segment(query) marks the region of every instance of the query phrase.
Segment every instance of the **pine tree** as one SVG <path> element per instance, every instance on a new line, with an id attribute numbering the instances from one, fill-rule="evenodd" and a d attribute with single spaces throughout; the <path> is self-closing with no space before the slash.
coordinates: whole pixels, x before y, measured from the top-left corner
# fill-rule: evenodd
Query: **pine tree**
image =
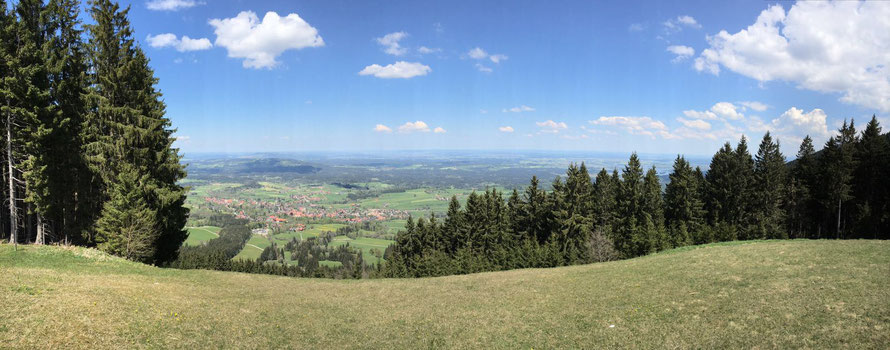
<path id="1" fill-rule="evenodd" d="M 754 169 L 754 181 L 752 185 L 753 202 L 754 204 L 752 208 L 754 221 L 751 238 L 758 239 L 768 238 L 773 239 L 789 237 L 784 225 L 785 219 L 784 207 L 786 199 L 787 168 L 784 155 L 782 155 L 778 141 L 774 142 L 768 131 L 763 138 L 755 158 Z"/>
<path id="2" fill-rule="evenodd" d="M 143 52 L 134 43 L 127 15 L 129 9 L 122 10 L 108 0 L 95 0 L 90 2 L 90 12 L 96 24 L 89 25 L 90 41 L 89 58 L 93 68 L 89 98 L 91 111 L 88 115 L 85 132 L 87 136 L 87 154 L 91 169 L 102 179 L 99 193 L 114 193 L 118 175 L 127 168 L 147 177 L 138 184 L 143 187 L 148 208 L 156 214 L 153 264 L 163 264 L 174 259 L 186 233 L 183 229 L 188 213 L 184 205 L 185 189 L 175 183 L 186 176 L 177 151 L 172 145 L 173 140 L 169 121 L 164 115 L 164 106 L 160 94 L 154 87 L 157 81 Z M 99 231 L 113 232 L 115 227 L 101 227 L 120 220 L 100 219 L 97 223 Z M 98 203 L 110 199 L 102 194 Z M 113 212 L 103 210 L 102 215 Z"/>
<path id="3" fill-rule="evenodd" d="M 845 120 L 838 135 L 831 137 L 825 145 L 822 155 L 819 159 L 819 167 L 821 175 L 820 183 L 822 196 L 820 197 L 826 218 L 834 217 L 834 230 L 836 238 L 843 238 L 844 228 L 844 212 L 845 204 L 851 199 L 853 172 L 855 168 L 854 148 L 857 141 L 853 120 L 848 124 Z"/>
<path id="4" fill-rule="evenodd" d="M 679 155 L 674 163 L 672 172 L 669 176 L 670 180 L 666 187 L 665 194 L 665 210 L 666 224 L 671 233 L 671 243 L 676 247 L 688 245 L 693 242 L 692 232 L 697 232 L 703 223 L 702 213 L 703 209 L 703 203 L 701 199 L 697 176 L 686 159 Z"/>
<path id="5" fill-rule="evenodd" d="M 616 209 L 616 201 L 618 185 L 604 167 L 597 175 L 593 188 L 593 193 L 592 197 L 593 203 L 593 216 L 596 228 L 603 230 L 609 236 L 617 216 L 615 211 Z"/>
<path id="6" fill-rule="evenodd" d="M 808 134 L 802 141 L 796 159 L 791 168 L 791 178 L 789 187 L 788 206 L 789 228 L 795 237 L 804 237 L 821 238 L 816 234 L 819 232 L 817 223 L 817 204 L 814 198 L 813 194 L 818 192 L 817 163 L 815 150 L 811 139 Z"/>
<path id="7" fill-rule="evenodd" d="M 643 214 L 647 223 L 648 230 L 645 239 L 641 240 L 644 246 L 641 250 L 647 253 L 670 248 L 671 244 L 667 238 L 664 228 L 664 201 L 660 181 L 655 167 L 654 166 L 647 171 L 644 180 L 643 190 L 644 195 L 642 204 Z"/>
<path id="8" fill-rule="evenodd" d="M 140 175 L 135 168 L 125 163 L 117 176 L 117 182 L 115 186 L 110 187 L 109 200 L 105 202 L 98 224 L 97 240 L 99 249 L 132 260 L 149 263 L 154 261 L 158 231 L 156 230 L 157 220 L 156 214 L 150 209 L 146 200 L 147 195 L 144 184 L 148 179 L 148 175 Z"/>
<path id="9" fill-rule="evenodd" d="M 881 135 L 881 127 L 874 115 L 862 133 L 855 148 L 856 166 L 853 178 L 853 194 L 855 198 L 855 205 L 856 232 L 859 237 L 868 238 L 886 237 L 885 224 L 890 218 L 890 204 L 887 199 L 890 195 L 887 177 L 888 162 L 890 162 L 890 145 L 885 136 Z"/>
<path id="10" fill-rule="evenodd" d="M 622 257 L 628 258 L 643 254 L 634 242 L 638 242 L 648 229 L 645 220 L 641 220 L 643 204 L 643 172 L 637 154 L 633 153 L 623 171 L 618 196 L 618 211 L 619 217 L 617 226 L 615 230 L 615 245 Z"/>

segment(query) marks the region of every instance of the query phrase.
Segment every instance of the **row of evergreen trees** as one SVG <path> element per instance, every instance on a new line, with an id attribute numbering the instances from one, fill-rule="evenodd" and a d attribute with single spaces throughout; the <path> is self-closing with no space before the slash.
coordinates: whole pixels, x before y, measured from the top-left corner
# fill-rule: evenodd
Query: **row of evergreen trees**
<path id="1" fill-rule="evenodd" d="M 109 0 L 90 0 L 87 8 L 93 24 L 83 25 L 79 17 L 81 5 L 78 0 L 21 0 L 11 4 L 0 0 L 0 114 L 2 118 L 4 195 L 2 232 L 12 243 L 29 242 L 43 243 L 64 242 L 97 247 L 107 252 L 146 263 L 164 264 L 174 259 L 186 233 L 183 229 L 188 213 L 183 206 L 186 191 L 176 183 L 186 175 L 177 151 L 173 146 L 171 123 L 165 116 L 165 106 L 155 85 L 157 80 L 142 49 L 135 43 L 127 11 Z"/>
<path id="2" fill-rule="evenodd" d="M 543 191 L 536 176 L 522 193 L 516 190 L 505 200 L 503 194 L 493 189 L 468 196 L 464 209 L 454 196 L 445 217 L 409 218 L 405 230 L 398 233 L 396 243 L 387 249 L 385 274 L 392 277 L 432 276 L 529 267 L 546 267 L 633 257 L 679 246 L 734 240 L 796 238 L 890 238 L 890 164 L 890 144 L 874 116 L 862 134 L 857 135 L 852 121 L 841 128 L 839 134 L 829 139 L 822 151 L 815 152 L 811 137 L 804 138 L 795 161 L 787 164 L 778 142 L 767 131 L 754 157 L 749 152 L 746 139 L 742 138 L 734 149 L 728 142 L 712 158 L 707 174 L 681 156 L 676 157 L 667 185 L 663 188 L 654 167 L 644 171 L 635 153 L 621 172 L 602 169 L 592 181 L 585 164 L 569 166 L 565 180 L 556 178 L 550 191 Z"/>

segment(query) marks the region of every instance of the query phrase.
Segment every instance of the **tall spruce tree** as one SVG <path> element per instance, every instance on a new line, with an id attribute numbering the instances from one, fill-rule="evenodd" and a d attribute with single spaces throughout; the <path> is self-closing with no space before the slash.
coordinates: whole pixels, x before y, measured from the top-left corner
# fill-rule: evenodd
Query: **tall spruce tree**
<path id="1" fill-rule="evenodd" d="M 667 238 L 664 228 L 664 204 L 662 188 L 655 166 L 652 166 L 647 172 L 644 179 L 643 191 L 642 213 L 646 223 L 647 230 L 644 237 L 639 241 L 644 246 L 639 250 L 644 254 L 670 248 L 671 244 Z"/>
<path id="2" fill-rule="evenodd" d="M 826 218 L 834 218 L 833 230 L 835 238 L 844 238 L 845 209 L 850 210 L 845 206 L 852 198 L 852 189 L 853 171 L 856 167 L 854 154 L 857 138 L 853 121 L 848 124 L 845 120 L 838 134 L 830 138 L 826 144 L 819 159 L 821 194 L 820 198 Z M 833 220 L 828 220 L 828 225 Z"/>
<path id="3" fill-rule="evenodd" d="M 890 218 L 890 204 L 887 199 L 890 195 L 890 186 L 887 179 L 890 175 L 887 171 L 890 160 L 890 144 L 885 136 L 881 134 L 881 126 L 874 115 L 862 133 L 855 147 L 856 167 L 853 175 L 853 194 L 855 198 L 854 205 L 857 237 L 866 238 L 887 238 L 887 222 Z"/>
<path id="4" fill-rule="evenodd" d="M 595 227 L 608 235 L 611 235 L 612 229 L 617 216 L 615 211 L 616 209 L 616 204 L 618 185 L 604 167 L 597 175 L 593 188 L 593 193 L 592 197 L 593 203 L 593 215 Z"/>
<path id="5" fill-rule="evenodd" d="M 694 172 L 689 163 L 684 157 L 678 155 L 674 163 L 672 172 L 669 176 L 670 180 L 666 187 L 665 194 L 665 214 L 666 224 L 671 234 L 671 243 L 676 247 L 688 245 L 693 242 L 693 232 L 700 230 L 703 223 L 703 203 L 700 196 L 699 183 Z"/>
<path id="6" fill-rule="evenodd" d="M 814 194 L 819 192 L 817 172 L 818 172 L 816 154 L 811 137 L 807 135 L 802 141 L 795 160 L 791 168 L 791 179 L 789 183 L 788 206 L 789 230 L 793 233 L 795 238 L 803 237 L 820 238 L 817 219 L 818 204 L 814 198 Z"/>
<path id="7" fill-rule="evenodd" d="M 753 202 L 752 211 L 753 220 L 750 238 L 757 239 L 771 238 L 769 239 L 789 238 L 785 226 L 785 208 L 787 185 L 787 169 L 784 156 L 781 152 L 778 140 L 774 142 L 768 131 L 764 136 L 755 157 L 754 168 L 754 181 L 752 185 Z"/>
<path id="8" fill-rule="evenodd" d="M 627 258 L 637 256 L 643 253 L 635 243 L 641 240 L 647 230 L 645 220 L 640 220 L 643 206 L 643 171 L 636 153 L 633 153 L 623 171 L 618 197 L 618 209 L 619 219 L 615 232 L 615 246 L 621 256 Z"/>
<path id="9" fill-rule="evenodd" d="M 103 218 L 108 215 L 120 215 L 128 210 L 138 210 L 130 207 L 120 207 L 109 210 L 108 205 L 120 205 L 109 195 L 119 192 L 116 188 L 121 177 L 135 177 L 145 196 L 146 206 L 154 215 L 155 221 L 143 220 L 138 222 L 151 226 L 138 231 L 150 231 L 154 240 L 151 245 L 151 255 L 133 254 L 146 262 L 163 264 L 174 259 L 186 233 L 183 229 L 188 213 L 184 205 L 185 189 L 175 183 L 185 176 L 178 152 L 172 145 L 173 140 L 169 121 L 164 115 L 164 106 L 160 94 L 154 87 L 157 81 L 142 50 L 135 45 L 127 15 L 129 9 L 123 9 L 108 0 L 95 0 L 90 2 L 90 11 L 95 23 L 89 26 L 90 40 L 89 60 L 92 65 L 91 86 L 89 94 L 90 110 L 87 122 L 87 153 L 91 168 L 102 180 L 102 216 L 97 223 L 97 242 L 102 246 L 117 239 L 110 236 L 122 230 L 119 226 L 121 218 Z"/>

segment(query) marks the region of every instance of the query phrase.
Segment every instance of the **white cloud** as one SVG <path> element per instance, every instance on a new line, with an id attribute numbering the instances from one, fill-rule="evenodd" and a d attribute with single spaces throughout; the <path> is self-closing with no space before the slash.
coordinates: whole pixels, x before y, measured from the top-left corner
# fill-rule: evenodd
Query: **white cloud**
<path id="1" fill-rule="evenodd" d="M 493 54 L 495 55 L 490 55 L 489 58 L 491 61 L 497 64 L 501 62 L 499 61 L 507 60 L 508 58 L 508 56 L 501 54 Z"/>
<path id="2" fill-rule="evenodd" d="M 702 27 L 693 17 L 686 15 L 682 16 L 678 16 L 677 18 L 666 21 L 663 23 L 667 30 L 675 32 L 681 31 L 685 27 L 693 28 L 697 29 Z"/>
<path id="3" fill-rule="evenodd" d="M 372 75 L 379 78 L 383 78 L 387 79 L 398 78 L 406 79 L 414 77 L 427 75 L 431 71 L 431 67 L 421 64 L 422 63 L 398 61 L 398 62 L 384 66 L 374 64 L 367 66 L 357 74 L 362 75 Z"/>
<path id="4" fill-rule="evenodd" d="M 762 82 L 783 81 L 791 82 L 804 89 L 826 93 L 839 93 L 843 102 L 890 112 L 890 11 L 890 1 L 835 1 L 831 2 L 799 1 L 786 12 L 782 6 L 774 5 L 761 12 L 754 24 L 734 34 L 723 31 L 708 37 L 709 47 L 701 52 L 695 63 L 695 69 L 718 75 L 723 68 Z"/>
<path id="5" fill-rule="evenodd" d="M 207 38 L 193 39 L 187 36 L 184 36 L 179 40 L 176 35 L 171 33 L 166 33 L 153 36 L 149 34 L 146 39 L 148 43 L 151 47 L 157 48 L 172 47 L 181 52 L 204 50 L 210 49 L 213 46 Z"/>
<path id="6" fill-rule="evenodd" d="M 431 130 L 426 123 L 422 121 L 418 121 L 414 122 L 407 122 L 399 127 L 398 130 L 401 133 L 424 132 L 428 132 Z"/>
<path id="7" fill-rule="evenodd" d="M 378 132 L 391 133 L 392 131 L 392 129 L 385 125 L 381 124 L 377 124 L 374 129 L 374 131 Z"/>
<path id="8" fill-rule="evenodd" d="M 475 47 L 467 52 L 467 56 L 473 59 L 480 60 L 488 60 L 496 64 L 498 64 L 503 61 L 507 60 L 509 57 L 503 54 L 491 54 L 491 55 L 481 48 L 479 47 Z M 489 73 L 493 71 L 490 67 L 485 66 L 480 63 L 476 63 L 475 66 L 478 70 L 482 72 Z"/>
<path id="9" fill-rule="evenodd" d="M 391 55 L 399 56 L 403 55 L 407 53 L 408 49 L 400 46 L 399 42 L 403 39 L 409 35 L 405 32 L 401 31 L 399 32 L 389 33 L 382 37 L 374 39 L 381 45 L 384 46 L 384 52 Z"/>
<path id="10" fill-rule="evenodd" d="M 476 63 L 475 66 L 480 72 L 489 73 L 493 72 L 493 68 L 492 70 L 491 68 L 486 66 L 479 63 Z"/>
<path id="11" fill-rule="evenodd" d="M 825 137 L 829 135 L 827 127 L 827 115 L 823 110 L 816 108 L 805 114 L 803 110 L 793 107 L 791 107 L 776 119 L 773 120 L 773 125 L 776 127 L 775 130 L 781 132 L 791 132 L 807 134 L 816 137 Z"/>
<path id="12" fill-rule="evenodd" d="M 719 102 L 711 107 L 711 111 L 717 115 L 725 119 L 734 120 L 744 119 L 744 115 L 737 111 L 738 107 L 728 102 Z"/>
<path id="13" fill-rule="evenodd" d="M 424 46 L 420 46 L 422 47 L 418 48 L 418 52 L 421 54 L 428 54 L 441 52 L 443 50 L 440 48 L 431 48 Z"/>
<path id="14" fill-rule="evenodd" d="M 677 56 L 671 61 L 675 62 L 679 62 L 687 59 L 695 55 L 695 51 L 692 47 L 680 45 L 673 45 L 667 47 L 667 51 L 669 51 Z"/>
<path id="15" fill-rule="evenodd" d="M 176 136 L 174 140 L 182 143 L 188 143 L 191 141 L 191 137 L 189 136 L 183 135 L 185 136 Z"/>
<path id="16" fill-rule="evenodd" d="M 510 133 L 514 132 L 514 128 L 510 126 L 503 126 L 498 128 L 499 131 L 502 132 L 506 133 Z"/>
<path id="17" fill-rule="evenodd" d="M 523 105 L 519 106 L 510 108 L 506 108 L 502 110 L 504 113 L 509 112 L 517 113 L 526 112 L 531 112 L 537 110 L 534 108 L 529 106 Z"/>
<path id="18" fill-rule="evenodd" d="M 690 120 L 679 117 L 677 120 L 686 127 L 701 130 L 707 130 L 711 129 L 711 124 L 701 119 L 694 119 Z"/>
<path id="19" fill-rule="evenodd" d="M 435 133 L 446 133 L 446 130 L 444 128 L 440 127 L 436 127 L 433 131 Z"/>
<path id="20" fill-rule="evenodd" d="M 645 28 L 645 26 L 643 24 L 639 23 L 633 23 L 628 27 L 628 31 L 631 32 L 639 32 L 644 30 Z"/>
<path id="21" fill-rule="evenodd" d="M 590 121 L 592 125 L 612 127 L 624 130 L 633 135 L 643 135 L 653 137 L 657 135 L 666 138 L 675 138 L 668 131 L 667 126 L 662 122 L 646 116 L 641 117 L 629 116 L 602 116 L 596 120 Z"/>
<path id="22" fill-rule="evenodd" d="M 221 19 L 211 19 L 209 23 L 214 29 L 216 36 L 215 44 L 227 48 L 229 57 L 244 59 L 243 64 L 244 68 L 272 68 L 279 64 L 277 57 L 287 50 L 293 49 L 297 50 L 309 47 L 320 47 L 325 45 L 322 37 L 318 35 L 318 30 L 306 22 L 296 13 L 289 14 L 285 17 L 281 17 L 275 12 L 267 12 L 261 22 L 254 12 L 250 11 L 239 12 L 236 17 Z"/>
<path id="23" fill-rule="evenodd" d="M 205 3 L 191 0 L 151 0 L 146 3 L 146 7 L 150 10 L 163 11 L 176 11 L 182 9 L 190 8 Z"/>
<path id="24" fill-rule="evenodd" d="M 709 111 L 684 110 L 683 113 L 686 117 L 697 119 L 715 120 L 719 118 L 713 112 Z"/>
<path id="25" fill-rule="evenodd" d="M 770 107 L 760 102 L 754 101 L 742 101 L 738 103 L 745 107 L 755 111 L 761 112 L 765 111 Z"/>
<path id="26" fill-rule="evenodd" d="M 541 128 L 540 132 L 547 133 L 557 133 L 561 130 L 567 129 L 567 124 L 563 122 L 556 122 L 552 120 L 548 120 L 543 122 L 536 122 L 536 125 Z"/>
<path id="27" fill-rule="evenodd" d="M 482 49 L 478 47 L 471 49 L 467 54 L 470 58 L 477 59 L 484 59 L 488 57 L 488 54 Z"/>

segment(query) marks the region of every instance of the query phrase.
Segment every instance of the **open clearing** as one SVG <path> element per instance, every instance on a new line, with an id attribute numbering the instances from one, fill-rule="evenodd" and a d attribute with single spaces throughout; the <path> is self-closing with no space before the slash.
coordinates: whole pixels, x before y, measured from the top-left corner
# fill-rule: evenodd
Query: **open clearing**
<path id="1" fill-rule="evenodd" d="M 194 246 L 199 245 L 202 243 L 210 240 L 219 237 L 219 232 L 221 228 L 213 226 L 202 226 L 200 227 L 191 227 L 187 228 L 188 233 L 188 237 L 184 243 L 185 245 Z"/>
<path id="2" fill-rule="evenodd" d="M 522 348 L 885 348 L 890 342 L 890 241 L 794 241 L 740 242 L 685 248 L 625 261 L 547 269 L 533 269 L 425 279 L 337 280 L 303 279 L 211 271 L 162 269 L 116 259 L 90 249 L 26 246 L 15 252 L 10 245 L 0 245 L 0 348 Z"/>

